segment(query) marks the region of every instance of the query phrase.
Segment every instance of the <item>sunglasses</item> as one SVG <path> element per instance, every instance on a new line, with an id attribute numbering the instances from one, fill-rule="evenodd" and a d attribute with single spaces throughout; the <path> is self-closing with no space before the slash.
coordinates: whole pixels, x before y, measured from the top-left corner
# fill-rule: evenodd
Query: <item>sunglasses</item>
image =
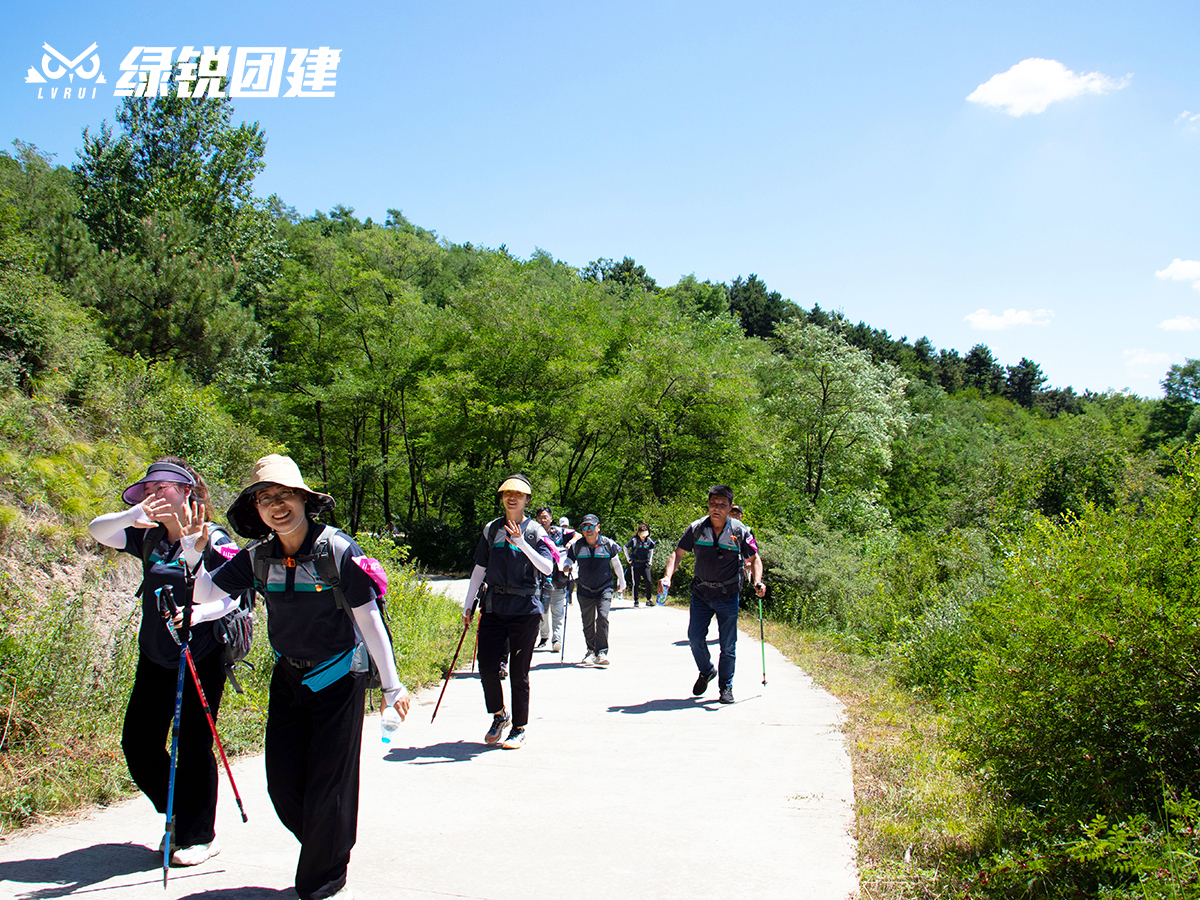
<path id="1" fill-rule="evenodd" d="M 596 530 L 597 526 L 589 524 L 581 525 L 581 530 L 586 531 L 591 531 Z"/>

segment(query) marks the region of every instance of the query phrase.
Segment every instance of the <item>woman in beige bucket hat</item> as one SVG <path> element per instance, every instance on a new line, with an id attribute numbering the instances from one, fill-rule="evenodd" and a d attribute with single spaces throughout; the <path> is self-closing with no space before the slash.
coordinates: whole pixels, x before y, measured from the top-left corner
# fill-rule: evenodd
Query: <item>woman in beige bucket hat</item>
<path id="1" fill-rule="evenodd" d="M 375 599 L 386 590 L 386 576 L 378 562 L 367 557 L 350 536 L 318 521 L 317 516 L 334 508 L 334 498 L 308 487 L 293 459 L 273 454 L 257 461 L 251 481 L 227 511 L 231 526 L 244 537 L 261 539 L 210 574 L 202 572 L 196 583 L 197 613 L 202 621 L 222 614 L 230 596 L 254 588 L 266 598 L 269 638 L 278 657 L 270 683 L 265 755 L 268 791 L 281 821 L 301 842 L 295 885 L 301 900 L 353 897 L 346 879 L 351 849 L 355 843 L 359 787 L 359 768 L 366 677 L 364 648 L 379 669 L 386 702 L 405 718 L 410 699 L 396 672 L 393 651 Z M 338 567 L 338 586 L 322 578 L 317 556 L 326 545 Z M 352 612 L 348 616 L 336 599 L 339 588 Z M 267 572 L 264 584 L 257 583 L 255 570 Z M 204 534 L 198 533 L 196 544 L 203 547 Z"/>

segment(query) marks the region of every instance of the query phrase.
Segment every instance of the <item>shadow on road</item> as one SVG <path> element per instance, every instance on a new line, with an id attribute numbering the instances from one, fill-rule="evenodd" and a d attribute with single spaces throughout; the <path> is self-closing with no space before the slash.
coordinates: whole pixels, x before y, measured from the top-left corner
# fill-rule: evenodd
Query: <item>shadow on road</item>
<path id="1" fill-rule="evenodd" d="M 181 898 L 181 900 L 297 900 L 298 896 L 294 888 L 282 889 L 273 889 L 262 887 L 246 886 L 242 887 L 219 889 L 194 893 Z"/>
<path id="2" fill-rule="evenodd" d="M 420 765 L 426 765 L 436 763 L 459 762 L 468 761 L 493 748 L 474 742 L 457 741 L 455 742 L 444 742 L 424 747 L 402 748 L 391 748 L 384 758 L 384 762 L 410 762 Z"/>
<path id="3" fill-rule="evenodd" d="M 700 698 L 670 698 L 646 701 L 638 704 L 610 706 L 607 711 L 628 714 L 643 714 L 651 712 L 676 711 L 687 709 L 704 709 L 711 711 L 715 708 L 707 704 Z"/>
<path id="4" fill-rule="evenodd" d="M 116 877 L 154 870 L 161 867 L 161 857 L 143 845 L 130 843 L 104 843 L 67 852 L 58 857 L 0 862 L 0 881 L 39 884 L 53 882 L 56 886 L 37 889 L 21 896 L 25 898 L 54 898 L 68 896 L 80 890 Z"/>

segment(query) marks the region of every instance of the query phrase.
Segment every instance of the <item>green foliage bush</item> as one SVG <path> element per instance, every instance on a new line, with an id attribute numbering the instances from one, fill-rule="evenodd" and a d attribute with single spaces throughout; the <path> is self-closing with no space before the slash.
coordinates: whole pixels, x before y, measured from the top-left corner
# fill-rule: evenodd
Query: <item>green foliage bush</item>
<path id="1" fill-rule="evenodd" d="M 1200 675 L 1194 661 L 1200 657 L 1200 576 L 1195 565 L 1200 517 L 1200 454 L 1194 449 L 1178 458 L 1179 472 L 1142 514 L 1131 507 L 1110 512 L 1089 507 L 1081 516 L 1036 523 L 1007 561 L 1004 582 L 976 611 L 981 644 L 973 691 L 961 698 L 958 741 L 997 790 L 1049 820 L 1070 823 L 1099 814 L 1116 817 L 1153 813 L 1164 789 L 1197 791 L 1200 773 L 1194 762 L 1200 726 Z"/>

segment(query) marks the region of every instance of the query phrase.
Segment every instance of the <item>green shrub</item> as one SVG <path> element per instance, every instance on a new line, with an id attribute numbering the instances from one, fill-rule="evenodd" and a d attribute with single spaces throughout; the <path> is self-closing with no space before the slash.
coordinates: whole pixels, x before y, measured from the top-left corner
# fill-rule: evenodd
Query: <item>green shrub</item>
<path id="1" fill-rule="evenodd" d="M 1200 729 L 1200 613 L 1196 561 L 1200 513 L 1200 453 L 1179 456 L 1179 472 L 1161 495 L 1148 504 L 1143 515 L 1132 508 L 1109 512 L 1089 508 L 1078 518 L 1037 522 L 1008 561 L 1004 581 L 992 597 L 977 607 L 981 643 L 973 692 L 961 698 L 958 741 L 997 790 L 1048 820 L 1070 823 L 1103 815 L 1116 819 L 1153 813 L 1164 789 L 1198 791 L 1200 781 L 1195 756 Z"/>

